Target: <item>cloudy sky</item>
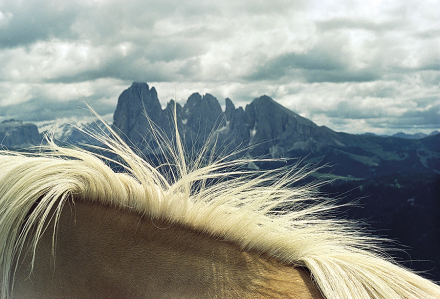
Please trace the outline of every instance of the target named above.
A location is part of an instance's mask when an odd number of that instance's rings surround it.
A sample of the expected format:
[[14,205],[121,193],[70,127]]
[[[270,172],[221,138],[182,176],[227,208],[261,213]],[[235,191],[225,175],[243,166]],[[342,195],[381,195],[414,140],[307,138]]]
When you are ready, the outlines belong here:
[[254,98],[266,94],[285,106],[320,125],[325,125],[335,130],[356,133],[431,132],[440,128],[440,0],[393,1],[257,0],[252,1],[170,0],[151,1],[147,0],[88,0],[70,1],[48,0],[0,0],[0,121],[11,118],[37,122],[60,118],[76,119],[89,114],[82,101],[87,101],[101,114],[110,120],[120,93],[135,81],[144,81],[156,88],[163,105],[176,96],[183,104],[192,92],[211,93],[224,105],[224,98],[230,97],[237,106],[244,106]]

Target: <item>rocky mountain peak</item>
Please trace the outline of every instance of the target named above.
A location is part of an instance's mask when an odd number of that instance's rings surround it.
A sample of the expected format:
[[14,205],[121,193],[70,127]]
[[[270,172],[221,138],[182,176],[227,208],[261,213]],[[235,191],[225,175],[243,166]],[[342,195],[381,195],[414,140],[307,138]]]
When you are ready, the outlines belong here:
[[[255,152],[260,155],[270,152],[272,156],[284,156],[288,151],[295,150],[317,151],[320,147],[334,143],[333,137],[336,137],[330,129],[318,127],[315,123],[282,106],[267,96],[261,96],[246,106],[245,110],[246,122],[250,128],[251,136],[251,143],[256,143]],[[318,135],[331,135],[333,136],[322,140],[316,137]]]
[[[231,99],[226,99],[224,112],[216,98],[210,94],[202,95],[198,93],[192,94],[183,106],[172,100],[162,109],[155,88],[145,83],[135,82],[120,95],[114,117],[114,127],[121,136],[146,154],[161,155],[160,150],[151,129],[152,125],[160,130],[162,135],[172,142],[175,136],[175,114],[179,133],[188,152],[194,155],[204,146],[209,134],[214,132],[217,138],[216,145],[218,153],[227,154],[241,150],[235,157],[246,154],[255,157],[293,158],[298,157],[306,157],[307,161],[333,165],[338,165],[332,174],[362,178],[399,172],[427,172],[438,173],[440,157],[439,149],[440,134],[418,139],[356,135],[335,132],[323,126],[318,126],[311,121],[282,106],[267,96],[256,98],[244,108],[235,106]],[[23,123],[19,120],[7,120],[0,124],[0,141],[4,147],[24,147],[42,142],[36,125]],[[63,126],[62,134],[65,138],[59,141],[70,142],[88,143],[87,137],[71,126]]]
[[[226,108],[223,112],[216,98],[210,94],[202,95],[198,93],[192,94],[184,106],[171,102],[162,110],[155,90],[146,84],[133,84],[133,85],[121,94],[114,117],[114,125],[138,147],[146,153],[151,153],[151,149],[156,148],[153,135],[150,131],[150,124],[142,111],[172,140],[174,136],[174,106],[177,113],[177,123],[185,148],[194,153],[203,146],[212,131],[217,131],[217,148],[219,152],[230,153],[235,150],[250,147],[249,154],[255,157],[305,157],[326,163],[341,163],[341,174],[346,174],[349,168],[351,175],[362,177],[372,176],[390,171],[389,163],[397,162],[393,171],[404,171],[409,167],[413,170],[424,171],[438,168],[438,137],[434,136],[424,138],[417,144],[409,140],[397,138],[385,139],[373,136],[360,136],[334,132],[330,129],[316,124],[279,104],[266,95],[255,99],[244,108],[236,107],[230,99],[225,100]],[[405,151],[411,148],[411,152]]]
[[216,129],[220,126],[224,125],[224,114],[219,103],[215,97],[210,94],[206,94],[202,96],[198,93],[193,93],[188,99],[186,103],[183,108],[187,119],[187,127],[195,132],[199,132],[203,137],[207,137],[211,131]]
[[225,101],[225,112],[226,120],[230,121],[235,110],[235,106],[231,100],[232,99],[226,98]]
[[149,130],[150,126],[149,122],[146,116],[152,121],[160,126],[163,117],[162,108],[158,98],[157,93],[154,87],[150,89],[147,83],[141,83],[135,82],[119,96],[115,113],[113,119],[114,126],[118,128],[123,134],[121,134],[123,138],[130,141],[135,144],[141,144],[145,142],[145,130]]
[[23,121],[11,119],[12,120],[7,120],[0,123],[0,144],[8,148],[25,147],[38,144],[42,141],[42,137],[39,133],[37,126],[35,124],[27,123],[23,123]]
[[[150,125],[145,115],[170,136],[174,131],[173,126],[174,104],[176,108],[179,130],[183,136],[189,148],[197,147],[195,143],[202,145],[211,133],[217,130],[221,132],[219,143],[228,144],[231,149],[243,146],[253,145],[253,154],[260,155],[284,156],[289,150],[315,150],[324,145],[334,143],[331,129],[319,127],[311,121],[302,117],[279,104],[266,95],[255,99],[244,108],[240,107],[236,108],[230,98],[225,99],[226,108],[224,113],[218,101],[212,94],[202,95],[198,93],[193,93],[182,108],[172,100],[163,111],[154,87],[150,89],[146,83],[138,83],[134,82],[131,87],[124,91],[118,99],[118,104],[114,116],[114,125],[132,142],[141,148],[150,143],[152,137],[149,133]],[[323,141],[317,141],[316,134],[321,136],[326,135]]]

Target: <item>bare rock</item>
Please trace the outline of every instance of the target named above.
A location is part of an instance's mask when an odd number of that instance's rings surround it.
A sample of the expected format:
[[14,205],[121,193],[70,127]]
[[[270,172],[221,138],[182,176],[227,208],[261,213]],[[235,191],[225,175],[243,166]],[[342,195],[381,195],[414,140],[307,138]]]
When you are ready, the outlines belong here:
[[35,124],[28,123],[24,123],[19,120],[15,120],[7,120],[0,123],[0,144],[5,147],[10,148],[26,147],[36,145],[41,143],[42,139],[37,127]]

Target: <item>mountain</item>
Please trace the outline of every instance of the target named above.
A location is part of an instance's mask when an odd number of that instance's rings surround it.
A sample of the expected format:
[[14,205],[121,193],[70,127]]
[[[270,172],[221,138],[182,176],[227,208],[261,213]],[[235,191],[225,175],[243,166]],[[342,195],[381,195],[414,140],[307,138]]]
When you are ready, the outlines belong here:
[[422,133],[408,134],[401,132],[391,135],[394,137],[409,139],[420,139],[424,138],[428,136],[432,136],[435,135],[440,134],[440,132],[438,131],[434,131],[429,134],[430,135]]
[[42,141],[42,138],[38,131],[37,125],[29,123],[24,123],[19,120],[12,120],[7,120],[0,123],[0,144],[7,148],[20,148],[32,146],[37,145]]
[[188,146],[203,146],[210,133],[224,124],[224,114],[219,103],[213,96],[208,94],[202,97],[200,94],[196,93],[189,97],[184,107],[171,100],[163,111],[162,109],[154,87],[150,88],[146,83],[138,83],[136,82],[119,96],[118,103],[114,115],[114,119],[113,126],[120,134],[125,141],[128,141],[145,152],[153,152],[157,147],[156,140],[152,128],[159,128],[167,137],[171,139],[175,131],[174,126],[174,110],[175,108],[178,128]]
[[42,135],[48,134],[54,138],[58,142],[73,145],[81,145],[85,144],[92,145],[103,145],[98,141],[91,137],[83,131],[90,132],[95,132],[99,134],[108,134],[108,131],[104,124],[100,122],[91,121],[87,120],[81,120],[74,123],[65,123],[56,121],[45,122],[37,127],[40,129]]
[[[320,126],[277,103],[267,95],[255,99],[243,109],[242,107],[236,108],[230,99],[225,100],[225,111],[223,112],[217,99],[210,94],[202,95],[195,93],[190,96],[183,107],[171,100],[164,110],[161,106],[154,86],[150,89],[147,83],[135,83],[120,95],[114,117],[113,125],[125,139],[137,147],[145,154],[159,153],[151,127],[153,122],[171,140],[173,139],[174,125],[173,111],[175,106],[177,124],[185,146],[188,150],[193,151],[201,148],[209,138],[211,132],[218,132],[217,152],[228,153],[238,149],[249,148],[242,153],[256,157],[291,158],[303,158],[307,162],[332,165],[332,175],[345,178],[369,178],[397,173],[440,173],[440,134],[430,136],[416,140],[368,135],[356,135],[336,132],[324,126]],[[264,168],[271,165],[257,165]],[[294,163],[293,159],[286,163]]]
[[[413,134],[409,134],[402,132],[398,132],[390,136],[400,138],[407,139],[421,139],[426,137],[435,135],[440,134],[440,131],[436,130],[434,131],[433,131],[429,134],[421,133],[421,132]],[[389,136],[391,135],[379,135],[372,133],[364,133],[360,135],[369,135],[385,137],[391,137]]]
[[[161,155],[152,127],[156,127],[168,140],[173,140],[175,134],[174,113],[176,113],[177,125],[185,147],[189,153],[196,153],[203,147],[213,131],[217,133],[215,142],[217,154],[227,154],[241,149],[241,153],[233,156],[248,155],[255,157],[285,158],[284,162],[261,163],[254,166],[264,169],[276,167],[283,163],[296,163],[297,159],[303,159],[305,163],[326,164],[332,166],[323,171],[332,173],[336,178],[348,180],[379,177],[396,173],[440,173],[440,134],[432,134],[420,139],[375,136],[370,134],[356,135],[336,132],[324,126],[320,126],[279,104],[268,96],[262,96],[254,100],[244,108],[235,106],[231,99],[225,99],[225,108],[224,112],[215,97],[209,94],[201,95],[197,93],[192,94],[183,106],[171,100],[163,110],[159,101],[157,91],[146,83],[135,82],[119,96],[118,102],[114,115],[113,126],[125,140],[138,148],[146,155]],[[10,148],[16,148],[39,144],[42,139],[35,125],[13,120],[0,123],[0,139],[3,146]],[[51,124],[51,129],[56,140],[71,144],[97,144],[88,136],[70,124]],[[80,123],[81,128],[98,132],[106,131],[104,126],[93,123]]]
[[147,140],[151,134],[147,134],[149,131],[149,120],[144,116],[148,115],[151,121],[159,126],[163,126],[162,116],[163,112],[159,101],[157,97],[157,93],[154,87],[150,90],[147,84],[134,83],[131,87],[123,92],[119,97],[116,110],[114,114],[114,124],[119,129],[122,134],[122,136],[126,141],[130,141],[137,146],[141,146],[145,144],[145,142],[151,142],[151,138]]
[[236,108],[230,99],[226,99],[226,108],[224,113],[217,99],[209,94],[202,96],[198,93],[191,94],[183,108],[179,103],[169,102],[166,108],[162,111],[155,87],[150,88],[147,83],[135,83],[120,95],[114,117],[114,125],[125,139],[130,141],[141,149],[151,146],[151,122],[168,134],[174,132],[173,108],[175,104],[178,126],[187,146],[192,148],[196,142],[202,145],[213,131],[218,131],[221,144],[226,144],[231,150],[235,150],[238,146],[253,146],[252,155],[265,155],[269,154],[273,157],[281,157],[290,150],[316,151],[323,147],[331,145],[338,145],[336,139],[337,133],[325,127],[321,127],[282,106],[267,96],[262,96],[246,106],[244,111],[242,107]]

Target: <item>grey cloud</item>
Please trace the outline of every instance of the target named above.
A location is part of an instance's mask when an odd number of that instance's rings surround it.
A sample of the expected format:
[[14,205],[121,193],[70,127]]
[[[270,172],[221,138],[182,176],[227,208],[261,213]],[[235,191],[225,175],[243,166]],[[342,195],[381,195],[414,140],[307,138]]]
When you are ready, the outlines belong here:
[[201,73],[201,63],[199,58],[191,58],[186,61],[180,69],[179,68],[178,75],[180,76],[186,80],[203,79],[198,77]]
[[418,31],[413,34],[414,37],[418,39],[437,39],[440,35],[440,29],[436,28],[435,29],[431,29]]
[[161,61],[155,62],[150,61],[145,57],[139,56],[119,57],[115,56],[104,61],[100,67],[96,69],[92,69],[70,74],[66,74],[52,79],[47,80],[44,82],[57,83],[73,83],[87,81],[91,81],[102,78],[112,78],[131,82],[135,81],[158,82],[164,82],[176,80],[178,75],[175,70],[171,62],[170,64]]
[[[178,11],[178,7],[183,6],[181,2],[173,0],[167,1],[144,1],[112,2],[97,4],[92,2],[82,3],[75,1],[38,0],[34,1],[7,1],[1,5],[0,10],[4,15],[12,16],[7,24],[0,27],[0,48],[26,46],[39,41],[49,40],[53,38],[64,40],[80,39],[89,41],[96,45],[106,44],[110,45],[122,41],[130,41],[143,43],[150,38],[155,24],[158,20],[162,20],[167,17],[172,18],[176,10],[180,13],[185,10]],[[189,7],[195,6],[194,11],[203,14],[202,6],[202,0],[200,5],[183,5]],[[185,18],[196,18],[196,15],[176,15],[176,19]]]
[[433,106],[426,109],[416,108],[406,111],[399,115],[392,115],[385,109],[368,109],[356,108],[355,105],[344,103],[339,104],[337,109],[325,112],[326,116],[331,118],[334,125],[342,125],[346,124],[351,120],[363,120],[370,127],[375,127],[384,128],[390,130],[401,130],[405,131],[412,128],[416,128],[426,130],[431,130],[438,129],[440,124],[440,103],[439,99],[431,98],[429,102],[433,103],[438,102]]
[[198,38],[188,40],[181,37],[172,37],[165,39],[154,39],[150,41],[146,47],[141,49],[135,55],[144,57],[153,62],[158,61],[169,62],[177,60],[183,60],[197,56],[202,54],[206,52],[206,45]]
[[268,61],[259,69],[248,77],[249,80],[277,80],[285,77],[294,78],[298,80],[304,79],[308,82],[360,82],[371,81],[381,78],[380,74],[370,69],[356,69],[351,66],[350,58],[347,53],[342,53],[342,50],[334,49],[330,51],[322,45],[305,54],[299,54],[291,53],[282,55]]
[[440,102],[439,98],[433,98],[431,102],[437,101],[437,104],[425,110],[411,110],[404,113],[401,117],[393,119],[392,120],[390,125],[394,127],[404,128],[415,127],[423,128],[428,129],[438,129],[440,124]]
[[195,39],[204,41],[215,39],[225,34],[222,28],[211,26],[214,20],[223,14],[220,4],[214,1],[196,0],[189,2],[175,0],[153,1],[134,0],[126,2],[116,2],[107,3],[102,7],[85,11],[73,29],[81,34],[81,38],[89,39],[96,44],[113,44],[122,41],[129,41],[141,45],[148,44],[153,38],[162,42],[173,40],[178,45]]
[[185,18],[203,19],[208,20],[216,16],[222,17],[228,19],[252,15],[252,16],[259,15],[278,15],[282,16],[291,10],[301,10],[305,8],[310,1],[298,0],[294,1],[286,0],[258,1],[244,1],[228,0],[220,1],[198,0],[194,0],[192,1],[178,1],[174,4],[175,10],[179,15]]
[[10,1],[1,6],[1,11],[12,15],[10,22],[6,25],[0,28],[0,48],[10,48],[20,46],[26,46],[41,40],[46,40],[55,37],[66,39],[76,38],[78,36],[69,29],[75,21],[79,12],[79,8],[72,1],[49,1],[41,0],[39,1],[27,1],[24,3],[20,1]]
[[316,50],[306,54],[298,54],[292,53],[281,55],[271,59],[263,64],[264,65],[254,73],[249,76],[248,79],[253,80],[276,80],[288,75],[292,75],[301,76],[302,74],[301,70],[307,70],[314,71],[312,70],[324,71],[322,70],[330,71],[341,70],[347,67],[340,57],[330,57]]
[[329,20],[319,21],[315,23],[318,29],[322,31],[331,31],[339,29],[349,29],[351,30],[356,29],[360,29],[379,32],[398,29],[405,23],[401,20],[389,20],[385,22],[375,22],[374,20],[364,19],[342,18],[334,18]]
[[173,39],[167,40],[161,40],[153,40],[144,46],[138,45],[126,56],[112,47],[103,46],[99,52],[99,66],[95,67],[91,65],[89,69],[75,70],[44,81],[54,83],[69,83],[87,81],[103,78],[114,78],[123,80],[134,81],[162,82],[186,79],[200,73],[200,64],[195,64],[200,60],[196,58],[204,52],[204,46],[197,43],[188,43],[181,40],[175,43]]
[[[390,68],[389,73],[391,74],[395,74],[398,76],[399,74],[414,73],[426,74],[425,70],[426,71],[435,71],[436,76],[439,76],[440,72],[440,55],[439,53],[439,57],[423,57],[426,58],[421,61],[420,66],[414,67],[406,66],[408,67],[397,66]],[[440,81],[437,81],[434,85]]]
[[379,119],[383,118],[390,117],[387,110],[383,109],[365,109],[365,107],[357,107],[356,101],[350,102],[342,102],[338,104],[336,108],[329,111],[325,111],[326,116],[330,117],[334,119],[349,119],[353,120],[354,119],[358,120],[365,119],[363,120]]
[[382,78],[379,74],[371,70],[352,70],[348,69],[343,71],[329,71],[325,70],[321,71],[309,70],[304,71],[303,75],[309,83],[324,82],[367,82],[376,80]]
[[390,116],[378,110],[375,115],[373,112],[356,110],[356,111],[349,111],[323,112],[314,114],[312,118],[320,119],[320,116],[324,116],[326,120],[327,126],[334,130],[353,133],[375,132],[379,134],[393,134],[399,132],[409,132],[414,133],[419,132],[423,132],[427,134],[435,130],[439,130],[440,116],[439,106],[425,111],[409,111],[399,116]]
[[229,6],[231,9],[233,14],[236,13],[242,13],[244,12],[248,14],[260,14],[269,15],[267,14],[285,15],[287,11],[292,10],[301,10],[305,8],[310,1],[299,1],[283,0],[261,1],[237,1],[231,0]]
[[60,118],[65,117],[69,118],[74,116],[83,117],[90,114],[85,102],[90,103],[95,111],[100,115],[105,115],[114,112],[115,107],[110,107],[108,106],[93,104],[99,101],[95,98],[88,98],[86,97],[79,100],[65,101],[66,102],[53,101],[35,98],[25,103],[0,108],[0,117],[4,119],[9,119],[11,118],[31,122],[35,122],[52,120],[56,118]]
[[420,77],[426,85],[431,85],[435,86],[439,84],[440,80],[440,72],[436,71],[424,71],[420,72]]
[[[91,55],[99,64],[94,63],[86,64],[89,57],[80,55],[76,58],[67,58],[71,60],[78,59],[78,63],[71,62],[73,66],[69,73],[61,73],[53,77],[48,73],[48,78],[41,78],[41,81],[51,83],[57,82],[68,83],[86,81],[101,78],[116,78],[124,80],[141,81],[168,81],[181,79],[182,74],[188,75],[191,71],[181,70],[181,66],[194,60],[198,56],[207,52],[207,40],[218,38],[228,34],[201,24],[187,28],[182,28],[182,32],[173,31],[169,34],[154,27],[156,21],[161,20],[164,16],[172,18],[174,10],[178,10],[180,2],[176,1],[151,2],[133,1],[126,3],[114,2],[103,7],[81,7],[73,5],[64,8],[56,3],[44,2],[30,2],[28,6],[22,3],[10,4],[0,10],[11,11],[13,15],[12,20],[8,26],[0,29],[0,47],[7,47],[30,46],[36,42],[56,38],[63,40],[70,39],[75,43],[80,45],[84,43],[87,47],[91,47]],[[129,43],[132,47],[126,55],[117,50],[118,44]],[[11,54],[2,65],[8,64],[13,65],[9,61],[17,61],[16,66],[20,70],[20,58]],[[177,26],[180,22],[185,23],[186,15],[180,15],[172,26]],[[195,5],[194,10],[201,14],[204,10]],[[25,51],[24,55],[31,56],[32,51]],[[3,70],[4,76],[11,76]],[[212,5],[205,5],[208,10]],[[203,22],[207,21],[204,15]],[[187,7],[192,5],[183,5]]]

